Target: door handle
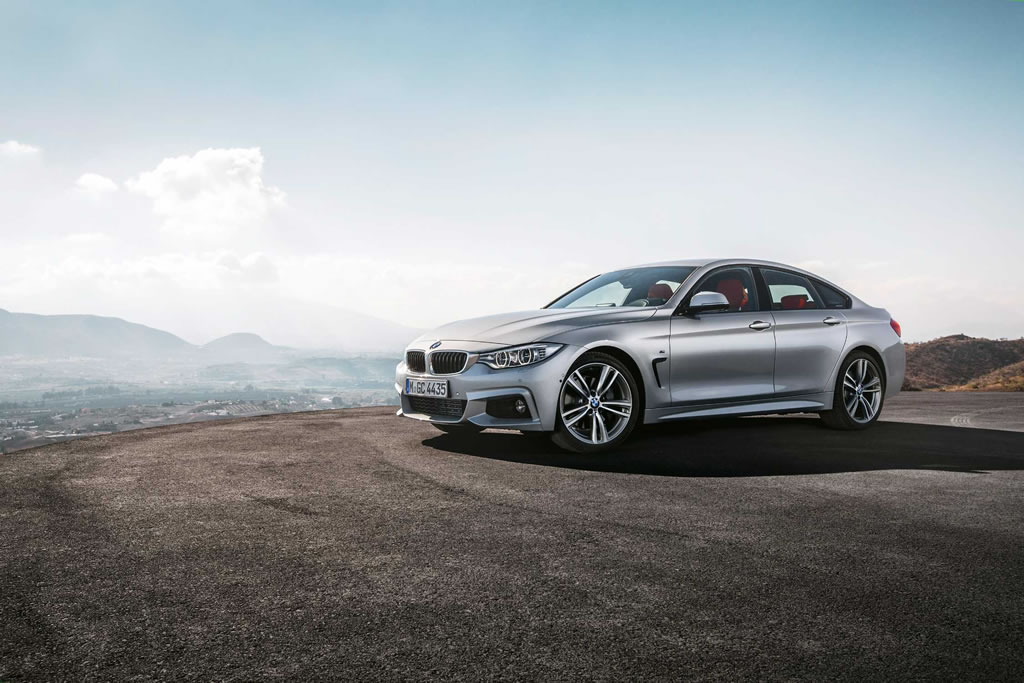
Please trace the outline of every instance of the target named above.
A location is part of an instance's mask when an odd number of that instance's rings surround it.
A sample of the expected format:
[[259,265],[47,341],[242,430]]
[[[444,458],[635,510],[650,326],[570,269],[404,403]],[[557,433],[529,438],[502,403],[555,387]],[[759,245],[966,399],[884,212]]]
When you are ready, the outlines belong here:
[[822,322],[827,325],[837,325],[843,322],[841,319],[834,317],[828,315]]
[[771,327],[771,323],[762,321],[756,321],[747,326],[751,329],[760,331],[768,329]]

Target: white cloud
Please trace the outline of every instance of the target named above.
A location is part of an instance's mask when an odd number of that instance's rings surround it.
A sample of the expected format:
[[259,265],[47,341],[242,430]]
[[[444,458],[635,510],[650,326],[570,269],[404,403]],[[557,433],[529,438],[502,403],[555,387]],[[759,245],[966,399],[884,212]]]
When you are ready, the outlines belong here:
[[96,197],[118,191],[118,186],[116,182],[109,178],[95,173],[84,173],[75,183],[75,188],[80,192],[89,196]]
[[235,253],[226,253],[217,260],[217,265],[224,269],[224,279],[250,283],[268,283],[277,281],[279,277],[277,266],[264,253],[256,252],[239,258]]
[[67,243],[74,245],[87,245],[104,244],[111,241],[110,236],[99,232],[81,232],[67,235],[64,239]]
[[162,220],[162,229],[171,234],[216,239],[225,238],[261,225],[266,221],[272,210],[284,205],[285,195],[280,189],[265,185],[262,176],[264,158],[259,148],[205,149],[194,154],[164,159],[156,168],[125,182],[126,189],[153,199],[153,210]]
[[0,156],[10,158],[33,158],[39,155],[42,151],[38,147],[22,143],[13,140],[9,140],[0,144]]
[[277,278],[277,266],[263,253],[242,254],[221,250],[190,254],[169,252],[122,256],[112,247],[118,244],[105,235],[94,233],[76,233],[59,239],[39,242],[11,251],[13,267],[5,270],[0,280],[0,299],[33,299],[48,292],[63,299],[64,303],[79,303],[88,308],[90,297],[98,296],[116,299],[137,297],[155,302],[183,295],[186,299],[218,292],[228,292],[239,297],[250,296],[258,300],[266,284],[272,284]]

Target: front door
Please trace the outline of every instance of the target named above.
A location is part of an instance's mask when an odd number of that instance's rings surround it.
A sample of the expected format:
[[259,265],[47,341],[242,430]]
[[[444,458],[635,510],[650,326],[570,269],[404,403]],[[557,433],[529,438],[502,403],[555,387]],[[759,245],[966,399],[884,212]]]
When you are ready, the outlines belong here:
[[697,404],[771,398],[774,390],[775,336],[771,312],[759,312],[757,291],[751,268],[730,266],[712,272],[690,291],[684,303],[694,294],[703,291],[718,292],[725,295],[731,305],[728,311],[673,316],[671,320],[670,344],[671,358],[670,366],[672,399],[675,404]]

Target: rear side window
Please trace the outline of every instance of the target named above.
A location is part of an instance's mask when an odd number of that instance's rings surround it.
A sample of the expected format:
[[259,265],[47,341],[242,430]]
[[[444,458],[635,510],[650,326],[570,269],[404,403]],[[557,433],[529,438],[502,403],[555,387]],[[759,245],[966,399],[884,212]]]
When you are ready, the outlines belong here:
[[772,305],[772,310],[791,310],[814,309],[822,307],[816,297],[815,290],[808,279],[797,274],[769,269],[760,269],[770,294]]
[[819,281],[815,281],[814,285],[822,300],[824,308],[833,309],[847,309],[851,308],[852,303],[849,297],[833,287]]

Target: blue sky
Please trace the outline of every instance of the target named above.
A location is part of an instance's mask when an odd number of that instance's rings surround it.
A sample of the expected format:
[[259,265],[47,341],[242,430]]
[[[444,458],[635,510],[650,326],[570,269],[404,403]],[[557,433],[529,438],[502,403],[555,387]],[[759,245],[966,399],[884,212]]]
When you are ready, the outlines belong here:
[[[0,236],[21,265],[0,278],[0,307],[14,310],[103,313],[139,319],[201,341],[232,325],[274,331],[272,312],[222,320],[213,311],[224,299],[332,305],[425,327],[455,317],[540,305],[575,281],[606,268],[678,256],[738,255],[776,259],[815,269],[899,317],[912,340],[956,332],[1002,336],[1024,335],[1024,306],[998,295],[1024,250],[1024,2],[976,0],[970,2],[476,3],[4,3],[0,33],[0,138],[37,150],[0,159]],[[147,305],[158,291],[209,300],[211,313]],[[202,188],[203,201],[189,201],[181,188]],[[233,163],[251,172],[237,188]],[[85,173],[106,178],[113,184],[79,182]]]

